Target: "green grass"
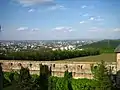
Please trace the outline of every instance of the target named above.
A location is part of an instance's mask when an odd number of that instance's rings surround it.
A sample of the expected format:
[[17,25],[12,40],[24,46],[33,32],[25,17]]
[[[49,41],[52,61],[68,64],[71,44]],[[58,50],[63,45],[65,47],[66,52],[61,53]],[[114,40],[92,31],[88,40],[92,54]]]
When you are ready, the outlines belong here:
[[[73,61],[86,62],[98,62],[102,60],[108,62],[115,62],[116,61],[116,57],[115,53],[104,53],[104,54],[93,56],[82,57],[70,59],[67,59],[63,61],[59,60],[62,62],[63,62],[66,61],[64,62],[69,61]],[[59,62],[59,61],[58,60],[58,62]]]

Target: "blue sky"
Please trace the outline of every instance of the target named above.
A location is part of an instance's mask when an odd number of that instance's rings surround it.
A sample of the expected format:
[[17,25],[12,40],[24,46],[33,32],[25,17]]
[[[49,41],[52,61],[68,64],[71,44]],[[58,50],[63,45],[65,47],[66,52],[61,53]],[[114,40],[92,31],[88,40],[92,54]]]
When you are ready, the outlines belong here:
[[120,0],[0,0],[0,23],[2,27],[2,29],[0,33],[0,39],[3,40],[35,40],[56,39],[94,39],[115,38],[120,38]]

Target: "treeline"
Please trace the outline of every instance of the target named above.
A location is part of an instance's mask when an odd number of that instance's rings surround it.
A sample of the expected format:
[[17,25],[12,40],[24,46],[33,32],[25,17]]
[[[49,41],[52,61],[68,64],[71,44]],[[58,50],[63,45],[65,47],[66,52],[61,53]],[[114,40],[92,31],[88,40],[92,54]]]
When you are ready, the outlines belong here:
[[[91,67],[91,69],[93,73],[94,77],[93,79],[73,79],[72,77],[72,73],[65,70],[64,77],[55,77],[51,76],[50,70],[47,69],[49,68],[45,65],[41,65],[40,69],[41,69],[39,77],[38,75],[30,75],[29,70],[30,69],[21,67],[20,73],[15,72],[5,73],[4,76],[5,79],[4,84],[4,90],[120,90],[120,82],[118,78],[116,79],[112,77],[112,74],[110,69],[109,71],[106,67],[104,62],[103,61],[95,68]],[[117,74],[116,76],[118,77]],[[118,75],[120,75],[119,73]],[[119,81],[116,81],[117,80]]]
[[101,52],[97,49],[86,49],[84,50],[63,50],[65,51],[58,50],[54,51],[50,50],[34,51],[23,51],[13,52],[9,52],[1,54],[0,55],[0,59],[7,60],[31,60],[44,61],[48,61],[61,60],[73,58],[80,57],[88,56],[99,55],[100,53]]

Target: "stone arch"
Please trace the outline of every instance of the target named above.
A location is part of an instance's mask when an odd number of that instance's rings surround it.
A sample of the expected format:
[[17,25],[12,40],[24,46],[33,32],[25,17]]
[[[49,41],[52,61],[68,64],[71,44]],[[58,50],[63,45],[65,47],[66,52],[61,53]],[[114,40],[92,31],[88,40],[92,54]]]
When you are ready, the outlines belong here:
[[22,64],[20,63],[18,63],[18,66],[22,66]]
[[55,68],[55,64],[53,64],[53,68]]
[[68,65],[64,65],[65,68],[68,68]]
[[98,66],[97,67],[95,64],[94,69],[97,69]]
[[80,65],[78,65],[77,68],[80,68]]
[[82,66],[81,64],[80,69],[83,69],[83,65]]
[[114,68],[116,67],[112,66],[112,70],[114,70]]
[[77,65],[77,70],[80,70],[80,65]]
[[13,66],[13,63],[10,63],[7,65],[12,66]]
[[32,67],[32,64],[30,62],[29,66]]

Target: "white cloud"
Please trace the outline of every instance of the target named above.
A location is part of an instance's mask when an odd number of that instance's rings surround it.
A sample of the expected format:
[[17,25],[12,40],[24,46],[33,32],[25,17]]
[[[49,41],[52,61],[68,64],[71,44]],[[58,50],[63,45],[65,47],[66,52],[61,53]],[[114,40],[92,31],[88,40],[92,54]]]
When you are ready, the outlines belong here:
[[20,27],[16,29],[19,31],[23,31],[28,30],[28,27]]
[[85,21],[80,21],[80,25],[81,24],[85,23]]
[[89,20],[95,20],[95,18],[94,17],[90,17]]
[[33,28],[31,29],[27,27],[20,27],[16,29],[19,31],[33,31],[31,32],[35,31],[39,31],[41,29],[37,28]]
[[120,28],[116,28],[112,30],[115,32],[120,32]]
[[34,28],[30,30],[34,31],[39,31],[41,29],[37,28]]
[[29,9],[28,12],[34,12],[36,10],[34,9]]
[[24,6],[29,6],[37,4],[45,3],[49,3],[54,1],[52,0],[14,0],[12,1],[16,1]]
[[51,29],[54,31],[59,31],[62,32],[60,31],[65,32],[70,32],[74,31],[72,27],[58,27]]
[[80,7],[82,8],[86,8],[88,6],[84,5],[82,6]]
[[60,9],[65,10],[66,8],[62,5],[54,5],[56,6],[52,6],[47,9],[50,10],[55,10]]
[[103,21],[104,19],[100,16],[93,16],[95,17],[90,17],[89,20],[94,21],[92,20],[97,21]]

